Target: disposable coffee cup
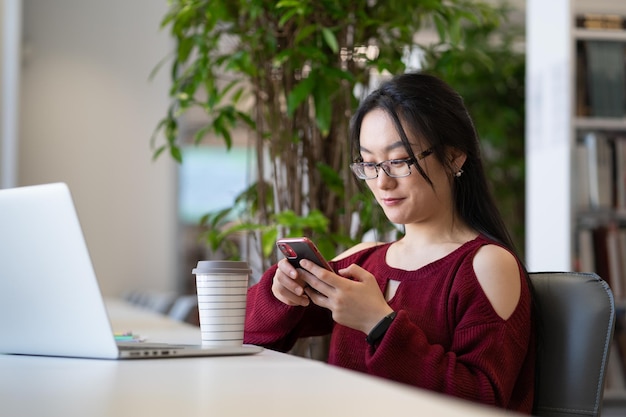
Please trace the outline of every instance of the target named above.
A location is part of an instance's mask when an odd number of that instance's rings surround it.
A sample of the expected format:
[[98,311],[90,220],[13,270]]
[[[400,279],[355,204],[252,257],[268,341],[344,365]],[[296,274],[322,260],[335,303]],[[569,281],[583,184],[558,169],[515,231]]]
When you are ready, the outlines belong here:
[[199,319],[203,346],[239,346],[243,345],[243,339],[248,279],[251,271],[247,261],[221,261],[199,261],[192,272],[196,277],[196,285],[198,300]]

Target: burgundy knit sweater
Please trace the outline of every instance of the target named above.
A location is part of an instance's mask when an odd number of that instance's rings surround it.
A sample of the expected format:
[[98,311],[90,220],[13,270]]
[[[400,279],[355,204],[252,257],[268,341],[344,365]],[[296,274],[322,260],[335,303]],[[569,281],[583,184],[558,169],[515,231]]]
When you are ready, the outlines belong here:
[[277,300],[270,291],[276,265],[265,272],[260,281],[249,289],[247,307],[244,342],[282,351],[290,350],[297,338],[332,333],[328,363],[427,389],[520,412],[531,413],[533,401],[535,356],[530,291],[521,267],[522,282],[520,299],[516,309],[507,320],[503,320],[493,309],[476,278],[472,264],[473,257],[481,246],[494,242],[481,235],[442,258],[414,271],[395,269],[386,264],[385,257],[390,244],[372,247],[330,264],[336,271],[354,263],[360,265],[375,276],[383,293],[388,280],[398,280],[400,284],[389,305],[397,312],[397,316],[377,347],[373,348],[366,343],[364,334],[333,322],[329,311],[312,304],[307,307],[290,307]]

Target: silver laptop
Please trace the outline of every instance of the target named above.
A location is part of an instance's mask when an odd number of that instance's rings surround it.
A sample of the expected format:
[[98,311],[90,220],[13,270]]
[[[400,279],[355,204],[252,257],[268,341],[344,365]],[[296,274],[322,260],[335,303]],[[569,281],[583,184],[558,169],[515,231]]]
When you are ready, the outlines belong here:
[[191,356],[239,355],[259,353],[263,348],[250,345],[227,347],[204,347],[200,345],[182,345],[142,343],[120,343],[115,339],[69,189],[64,182],[0,190],[0,335],[0,353],[112,359]]

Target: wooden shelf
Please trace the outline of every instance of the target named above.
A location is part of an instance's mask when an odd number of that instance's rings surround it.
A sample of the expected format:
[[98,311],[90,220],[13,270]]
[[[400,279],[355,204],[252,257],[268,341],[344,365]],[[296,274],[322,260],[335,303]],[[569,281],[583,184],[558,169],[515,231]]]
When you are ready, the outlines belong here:
[[572,31],[573,36],[578,40],[590,40],[613,41],[626,41],[626,31],[623,30],[613,29],[600,30],[590,29],[577,28]]
[[576,117],[573,121],[574,128],[580,131],[588,130],[589,131],[622,131],[626,132],[626,118],[612,118],[590,117]]
[[621,226],[626,225],[626,210],[604,209],[598,209],[596,210],[591,210],[578,212],[576,217],[577,221],[577,226],[580,228],[595,228],[600,226],[604,226],[615,223]]

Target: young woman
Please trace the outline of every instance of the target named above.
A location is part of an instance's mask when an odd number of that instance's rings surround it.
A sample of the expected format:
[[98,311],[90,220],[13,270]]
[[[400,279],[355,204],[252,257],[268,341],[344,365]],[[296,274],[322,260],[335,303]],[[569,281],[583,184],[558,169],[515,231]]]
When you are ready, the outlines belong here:
[[288,351],[299,337],[331,334],[328,363],[419,387],[520,412],[531,413],[533,401],[535,357],[531,289],[525,269],[515,254],[510,238],[490,194],[481,161],[477,134],[461,97],[439,78],[423,74],[411,73],[398,76],[383,84],[363,102],[353,118],[350,132],[356,161],[350,166],[357,177],[365,182],[391,222],[404,225],[405,235],[392,243],[361,243],[330,261],[334,273],[305,260],[297,270],[284,259],[266,271],[259,282],[249,289],[244,342],[284,351]]

